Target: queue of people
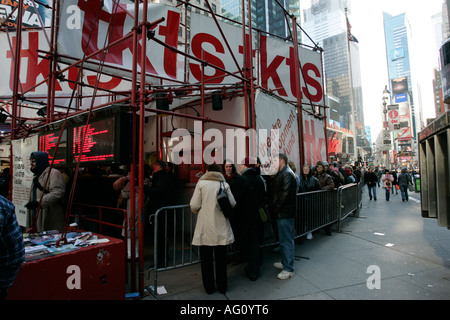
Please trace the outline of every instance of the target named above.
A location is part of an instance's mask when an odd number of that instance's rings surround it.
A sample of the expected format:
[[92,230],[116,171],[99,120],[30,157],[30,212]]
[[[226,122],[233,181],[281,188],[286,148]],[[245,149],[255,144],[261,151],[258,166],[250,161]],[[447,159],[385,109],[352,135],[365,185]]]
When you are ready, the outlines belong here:
[[[276,172],[272,175],[261,177],[258,159],[245,158],[240,167],[240,174],[232,160],[224,160],[221,170],[217,164],[209,165],[205,174],[201,176],[190,202],[191,209],[198,217],[192,244],[200,247],[202,279],[206,293],[213,293],[216,287],[219,292],[224,293],[227,287],[225,247],[233,243],[240,253],[237,263],[247,263],[245,274],[252,281],[256,281],[259,275],[262,262],[262,254],[261,245],[264,239],[264,222],[260,219],[259,210],[262,206],[269,211],[274,233],[279,245],[276,249],[280,254],[280,261],[275,261],[273,265],[278,271],[277,278],[281,280],[289,279],[295,275],[295,222],[297,207],[297,193],[321,190],[332,190],[342,185],[362,180],[361,171],[357,168],[349,170],[337,162],[318,161],[312,168],[309,164],[304,164],[299,175],[296,174],[296,167],[283,153],[272,162]],[[227,191],[235,213],[227,219],[221,211],[216,196],[222,184]],[[324,227],[325,234],[331,235],[331,225]]]

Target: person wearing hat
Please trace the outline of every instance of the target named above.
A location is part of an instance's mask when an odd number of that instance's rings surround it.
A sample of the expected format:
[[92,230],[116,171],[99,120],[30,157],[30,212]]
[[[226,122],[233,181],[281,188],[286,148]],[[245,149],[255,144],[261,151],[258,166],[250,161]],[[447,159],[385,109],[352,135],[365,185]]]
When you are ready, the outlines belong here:
[[332,177],[328,174],[326,173],[325,166],[322,161],[318,161],[316,164],[316,177],[319,181],[322,190],[333,190],[334,188],[334,183]]
[[242,239],[241,248],[242,256],[247,258],[248,265],[245,269],[245,273],[251,281],[255,281],[259,275],[259,268],[262,263],[262,251],[261,247],[264,237],[264,226],[259,213],[259,207],[265,207],[267,200],[265,182],[256,169],[256,159],[250,157],[246,157],[240,166],[242,183],[246,188],[245,192],[247,196],[245,200],[242,212]]
[[63,231],[65,224],[64,205],[65,187],[66,185],[62,173],[58,170],[50,167],[48,152],[36,151],[31,153],[30,158],[31,170],[34,174],[34,176],[30,191],[29,201],[25,206],[28,210],[26,228],[33,228],[38,232],[49,230],[56,230]]

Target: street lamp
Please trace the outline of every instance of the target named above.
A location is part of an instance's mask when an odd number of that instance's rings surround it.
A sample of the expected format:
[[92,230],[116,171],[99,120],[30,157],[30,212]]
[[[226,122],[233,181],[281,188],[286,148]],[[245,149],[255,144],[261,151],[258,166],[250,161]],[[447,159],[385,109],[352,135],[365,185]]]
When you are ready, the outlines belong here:
[[388,107],[387,99],[390,103],[390,92],[387,88],[387,84],[383,92],[383,103],[382,101],[384,117],[383,132],[383,144],[385,144],[385,140],[384,142],[385,137],[389,136],[389,146],[388,150],[384,150],[386,151],[386,158],[385,167],[390,170],[390,158],[389,160],[390,153],[389,155],[391,141],[390,140],[390,135],[389,128],[387,125],[388,121],[388,117],[387,116],[388,110],[387,105]]

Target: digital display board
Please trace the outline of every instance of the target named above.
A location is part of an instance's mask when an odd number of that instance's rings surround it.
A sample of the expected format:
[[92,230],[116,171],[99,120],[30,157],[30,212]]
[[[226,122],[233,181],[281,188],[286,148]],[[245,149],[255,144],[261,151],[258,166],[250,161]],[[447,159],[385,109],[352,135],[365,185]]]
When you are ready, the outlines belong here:
[[71,142],[72,162],[77,163],[79,158],[80,163],[115,162],[116,146],[116,117],[110,117],[100,120],[94,121],[86,125],[82,125],[71,128]]
[[55,166],[67,164],[67,130],[64,130],[62,134],[57,153],[55,154],[56,149],[58,142],[60,131],[54,131],[40,134],[38,142],[38,150],[46,152],[49,154],[49,159],[50,163],[53,159],[53,163]]

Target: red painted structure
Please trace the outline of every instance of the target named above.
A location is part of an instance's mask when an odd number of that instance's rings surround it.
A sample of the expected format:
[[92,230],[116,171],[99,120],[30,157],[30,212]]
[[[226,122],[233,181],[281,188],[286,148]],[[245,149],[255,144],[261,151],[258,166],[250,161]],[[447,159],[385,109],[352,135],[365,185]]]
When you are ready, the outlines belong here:
[[[22,25],[22,19],[24,0],[18,0],[18,6],[13,10],[18,12],[15,41],[10,41],[14,72],[11,97],[0,97],[0,108],[10,107],[11,129],[9,139],[13,140],[23,138],[38,132],[46,125],[59,121],[64,121],[56,142],[55,155],[58,149],[62,134],[66,126],[65,120],[70,117],[87,111],[80,109],[81,99],[86,98],[83,94],[83,88],[94,88],[93,96],[109,97],[110,103],[95,105],[93,98],[88,112],[86,125],[92,121],[91,116],[94,111],[112,104],[127,103],[132,116],[133,128],[130,133],[132,137],[131,186],[131,194],[136,194],[135,176],[139,185],[144,185],[144,132],[146,112],[201,121],[203,131],[205,123],[221,124],[232,128],[255,129],[255,90],[260,84],[255,81],[255,67],[251,58],[252,50],[252,34],[248,25],[251,20],[251,1],[242,1],[242,49],[244,60],[243,68],[234,74],[213,64],[203,49],[200,56],[194,56],[171,46],[152,36],[152,29],[162,23],[164,19],[148,21],[148,0],[136,1],[134,11],[142,15],[140,19],[129,12],[125,12],[127,16],[132,16],[134,20],[133,29],[123,37],[115,37],[101,49],[91,48],[82,59],[72,58],[71,63],[65,62],[66,67],[61,67],[61,56],[56,49],[58,33],[60,25],[59,16],[61,1],[53,0],[51,7],[52,19],[48,40],[49,52],[37,50],[39,57],[44,59],[45,63],[40,66],[49,66],[46,74],[40,69],[44,79],[23,89],[19,76],[22,50],[22,34],[25,30]],[[146,73],[139,70],[147,70],[146,43],[153,40],[166,48],[167,53],[175,52],[201,64],[201,81],[194,84],[188,82],[186,69],[184,82],[161,77],[161,81],[172,80],[175,84],[171,86],[150,86]],[[124,92],[102,89],[94,78],[84,83],[80,78],[84,65],[88,63],[98,66],[97,75],[108,74],[103,68],[105,60],[112,49],[125,43],[133,49],[131,77],[120,76],[122,80],[129,81],[130,90]],[[245,105],[245,125],[225,122],[218,119],[212,119],[205,116],[205,102],[211,100],[210,90],[220,90],[225,98],[230,88],[230,97],[237,95],[244,97]],[[157,99],[157,93],[190,97],[196,97],[201,111],[195,116],[175,111],[170,111],[147,107],[149,102]],[[44,84],[49,88],[45,97],[47,110],[46,117],[33,119],[40,123],[28,126],[21,115],[24,108],[31,108],[25,94]],[[298,111],[300,157],[303,163],[304,152],[302,122],[302,94],[301,79],[306,77],[300,69],[299,59],[293,59],[296,71],[293,77],[297,100],[294,104]],[[66,113],[57,112],[56,97],[57,89],[61,81],[67,81],[73,89],[73,96],[68,97],[75,106],[67,109]],[[214,78],[205,77],[204,71],[207,66],[240,80],[240,84],[227,87],[222,85],[214,86]],[[219,15],[215,14],[207,0],[207,9],[196,6],[189,1],[179,1],[178,6],[185,6],[183,21],[187,20],[188,7],[195,8],[210,14],[216,22]],[[144,293],[144,261],[143,246],[140,244],[138,284],[140,294]],[[292,28],[291,34],[294,45],[293,57],[299,57],[297,31],[299,27],[294,17],[289,17]],[[80,161],[77,161],[74,180],[70,193],[66,214],[71,213],[73,197]],[[314,116],[325,120],[324,105],[315,105],[311,102],[310,107],[317,110]],[[138,188],[138,211],[144,207],[144,188]],[[143,244],[143,222],[139,221],[139,241]],[[162,137],[162,129],[158,125],[155,134],[159,141]],[[72,76],[65,80],[63,73],[68,71]],[[131,215],[130,225],[135,226],[134,215]],[[91,58],[103,56],[101,63]],[[131,212],[135,211],[135,202],[131,201]],[[131,287],[135,290],[135,279],[132,279]],[[137,230],[131,229],[132,239]],[[11,168],[14,164],[13,155],[11,155]],[[135,270],[134,259],[130,270]],[[225,44],[229,47],[228,39],[224,38]],[[157,154],[161,154],[158,143]],[[90,6],[97,2],[89,1]],[[122,7],[117,7],[121,10],[126,10]],[[3,29],[7,34],[9,29]],[[187,45],[187,30],[185,36]],[[111,2],[116,5],[116,1]]]

